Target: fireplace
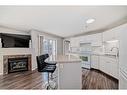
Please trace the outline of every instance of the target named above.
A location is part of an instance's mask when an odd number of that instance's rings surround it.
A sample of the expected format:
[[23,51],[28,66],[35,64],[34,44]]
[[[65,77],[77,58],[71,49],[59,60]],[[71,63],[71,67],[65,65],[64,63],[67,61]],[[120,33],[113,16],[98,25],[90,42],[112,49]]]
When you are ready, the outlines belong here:
[[27,57],[25,58],[9,58],[8,61],[8,73],[16,72],[21,71],[28,71],[28,58]]
[[31,60],[31,54],[26,54],[22,55],[4,55],[3,58],[3,73],[4,75],[7,74],[14,72],[25,71],[32,71],[32,70],[31,66],[32,68]]

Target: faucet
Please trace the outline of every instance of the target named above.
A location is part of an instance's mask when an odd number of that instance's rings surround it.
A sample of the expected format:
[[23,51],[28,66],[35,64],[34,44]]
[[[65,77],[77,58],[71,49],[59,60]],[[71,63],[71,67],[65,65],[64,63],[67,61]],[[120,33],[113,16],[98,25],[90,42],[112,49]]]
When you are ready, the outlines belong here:
[[113,51],[113,49],[117,49],[116,57],[120,56],[119,55],[119,48],[117,47],[113,47],[112,46],[111,51]]

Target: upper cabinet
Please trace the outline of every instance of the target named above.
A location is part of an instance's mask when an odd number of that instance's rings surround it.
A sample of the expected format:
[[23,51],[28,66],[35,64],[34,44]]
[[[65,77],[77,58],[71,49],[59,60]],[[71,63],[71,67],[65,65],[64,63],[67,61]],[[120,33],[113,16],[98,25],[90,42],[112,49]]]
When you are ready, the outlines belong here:
[[92,39],[91,35],[86,35],[78,37],[80,38],[80,43],[91,43]]
[[91,45],[94,46],[102,46],[102,33],[99,33],[91,35],[91,39],[92,37],[91,41]]
[[85,37],[79,42],[84,43],[82,42],[87,43],[91,43],[91,46],[102,46],[102,33],[99,33],[95,34],[83,36]]
[[102,46],[102,33],[96,33],[98,34],[87,35],[76,37],[72,37],[70,41],[71,41],[71,47],[79,47],[80,45],[80,43],[91,43],[91,46]]
[[78,48],[80,44],[79,45],[80,41],[79,37],[73,37],[69,39],[71,40],[70,41],[71,47],[77,47]]
[[110,30],[103,32],[103,40],[105,43],[105,41],[118,40],[119,38],[120,29],[122,28],[119,27],[115,27],[117,28],[114,28]]

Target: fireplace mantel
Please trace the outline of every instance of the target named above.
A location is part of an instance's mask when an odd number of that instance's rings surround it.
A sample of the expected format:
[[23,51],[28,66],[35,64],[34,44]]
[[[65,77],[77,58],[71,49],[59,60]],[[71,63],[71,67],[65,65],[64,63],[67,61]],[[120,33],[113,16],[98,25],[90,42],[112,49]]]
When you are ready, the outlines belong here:
[[28,71],[31,71],[32,70],[31,66],[32,68],[31,63],[31,54],[26,54],[22,55],[4,55],[3,58],[3,72],[4,76],[6,74],[8,74],[8,59],[11,58],[24,58],[28,57]]

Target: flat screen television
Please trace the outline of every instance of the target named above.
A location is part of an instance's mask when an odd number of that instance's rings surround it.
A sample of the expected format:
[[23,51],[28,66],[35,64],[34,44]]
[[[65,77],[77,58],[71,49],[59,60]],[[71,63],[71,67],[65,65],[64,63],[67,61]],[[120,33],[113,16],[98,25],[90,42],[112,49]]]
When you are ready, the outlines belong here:
[[2,48],[29,48],[29,41],[31,40],[31,36],[29,35],[24,35],[12,34],[0,33],[0,36],[2,44]]

